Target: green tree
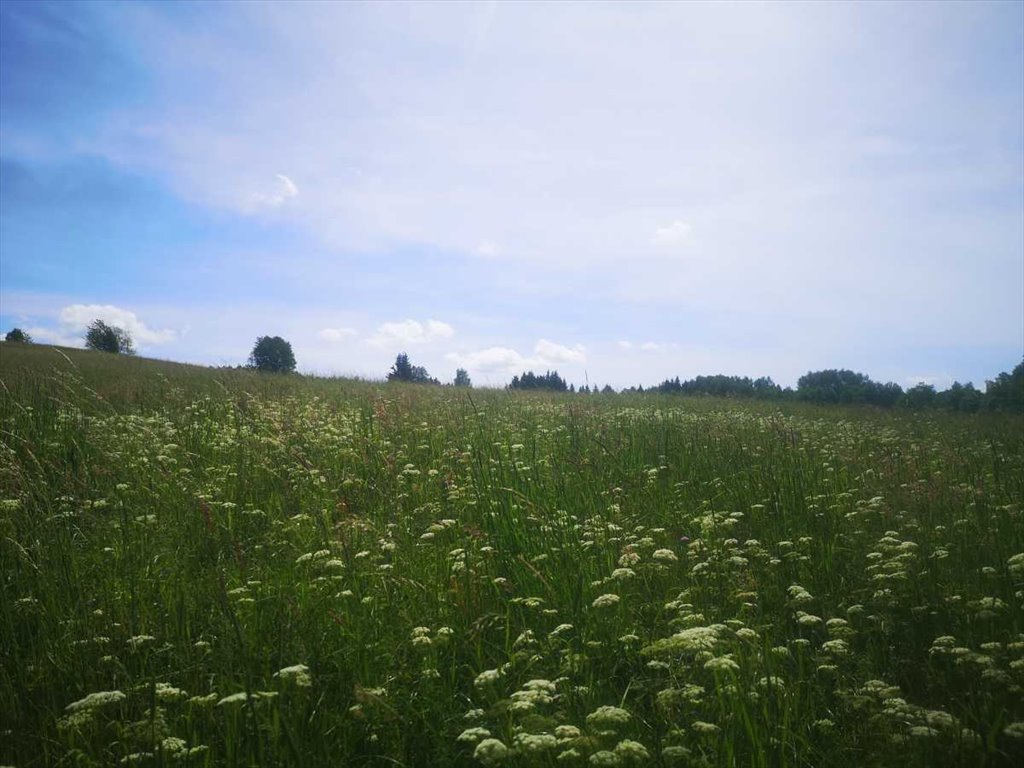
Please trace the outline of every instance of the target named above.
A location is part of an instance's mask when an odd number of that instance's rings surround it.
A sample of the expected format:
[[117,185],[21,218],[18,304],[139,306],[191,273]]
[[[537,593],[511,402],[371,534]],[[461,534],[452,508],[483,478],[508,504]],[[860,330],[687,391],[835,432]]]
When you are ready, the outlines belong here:
[[[514,376],[507,388],[511,389],[534,390],[538,389],[565,392],[569,390],[567,383],[559,375],[556,371],[547,371],[542,375],[536,374],[532,371],[528,371],[519,376]],[[584,387],[577,391],[590,394],[589,387]]]
[[290,343],[278,336],[258,336],[248,361],[248,366],[262,372],[287,373],[294,372],[296,367],[296,360]]
[[935,386],[921,382],[905,391],[904,397],[904,402],[907,407],[916,410],[922,409],[934,405],[936,400],[936,391]]
[[472,387],[471,380],[467,371],[462,368],[458,368],[455,375],[454,386],[459,387]]
[[988,407],[992,409],[1024,412],[1024,360],[1009,373],[1004,372],[999,374],[995,380],[987,381],[985,397]]
[[5,339],[6,342],[17,343],[32,343],[32,339],[30,335],[19,328],[14,328],[6,334]]
[[99,319],[95,319],[88,326],[85,335],[85,345],[87,349],[117,354],[135,355],[135,350],[132,338],[128,331],[119,327],[109,325]]
[[387,376],[388,381],[398,381],[412,383],[419,383],[440,384],[439,380],[432,378],[424,367],[412,365],[407,354],[403,352],[397,355],[395,363],[392,367]]

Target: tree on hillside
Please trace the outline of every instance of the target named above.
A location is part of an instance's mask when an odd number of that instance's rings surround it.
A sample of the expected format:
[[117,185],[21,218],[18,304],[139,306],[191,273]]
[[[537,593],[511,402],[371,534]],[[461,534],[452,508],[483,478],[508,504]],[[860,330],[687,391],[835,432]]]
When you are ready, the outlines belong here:
[[285,373],[295,372],[296,360],[290,343],[278,336],[258,336],[248,361],[248,366],[262,372]]
[[462,368],[458,368],[454,380],[454,386],[459,387],[472,387],[471,380],[467,371]]
[[86,349],[117,354],[135,355],[135,350],[132,338],[128,331],[119,327],[109,325],[99,319],[95,319],[88,326],[84,337]]
[[397,355],[395,362],[387,376],[388,382],[395,381],[414,383],[419,383],[440,384],[439,380],[432,378],[424,367],[412,365],[407,354],[403,352]]
[[986,398],[988,407],[992,409],[1024,412],[1024,360],[1013,369],[1012,373],[1001,372],[994,380],[986,381]]
[[14,328],[6,334],[5,339],[6,342],[17,343],[32,343],[32,339],[30,335],[19,328]]

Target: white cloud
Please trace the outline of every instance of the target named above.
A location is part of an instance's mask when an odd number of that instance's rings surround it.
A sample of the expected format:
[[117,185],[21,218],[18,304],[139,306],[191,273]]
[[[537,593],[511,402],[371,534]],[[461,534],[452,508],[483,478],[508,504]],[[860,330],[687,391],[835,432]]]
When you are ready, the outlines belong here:
[[448,353],[445,357],[450,361],[473,372],[485,374],[498,374],[511,375],[528,369],[549,368],[562,364],[582,364],[586,362],[585,348],[579,344],[569,347],[541,338],[535,345],[533,355],[527,356],[510,347],[495,346],[468,353]]
[[35,342],[40,343],[51,344],[60,346],[75,347],[81,346],[83,340],[81,335],[72,335],[64,331],[38,326],[33,326],[25,329]]
[[298,197],[299,189],[292,179],[283,174],[273,174],[276,181],[271,192],[265,192],[261,191],[251,194],[251,204],[248,208],[250,212],[254,208],[267,207],[278,208],[288,200]]
[[571,348],[541,338],[535,346],[534,350],[538,360],[547,363],[586,363],[585,347],[578,344]]
[[112,305],[82,304],[73,304],[63,308],[59,314],[59,321],[62,327],[60,332],[67,336],[72,332],[83,332],[92,321],[98,319],[110,325],[116,326],[128,331],[136,342],[141,345],[159,345],[175,341],[178,335],[174,330],[167,329],[161,330],[151,329],[131,311]]
[[660,345],[652,341],[647,341],[640,345],[640,349],[644,351],[658,351],[662,348]]
[[527,365],[527,359],[514,349],[496,346],[477,351],[466,353],[448,353],[445,357],[452,362],[471,371],[481,373],[509,374],[518,371]]
[[412,319],[408,319],[400,322],[387,322],[379,325],[374,335],[366,342],[372,346],[383,348],[399,345],[413,345],[422,344],[453,336],[455,332],[453,327],[449,324],[438,320],[429,320],[424,324]]
[[475,253],[479,256],[486,258],[493,258],[499,256],[501,252],[498,246],[490,240],[482,240],[475,249]]
[[631,349],[633,346],[632,342],[625,340],[621,340],[617,342],[617,345],[620,349],[627,350]]
[[680,245],[690,240],[692,233],[692,229],[691,225],[680,220],[674,220],[672,223],[666,226],[656,228],[651,238],[651,244],[657,247],[670,247]]
[[324,328],[318,332],[318,336],[322,339],[332,342],[337,342],[349,337],[356,336],[357,332],[355,329],[344,327],[338,328]]
[[[1020,12],[947,3],[932,7],[917,36],[904,35],[914,4],[748,5],[674,3],[643,7],[632,4],[456,4],[425,6],[318,4],[296,14],[277,4],[260,2],[239,13],[209,13],[201,25],[160,5],[130,5],[115,14],[118,34],[161,98],[122,105],[83,125],[69,151],[91,150],[197,204],[238,210],[258,191],[264,211],[311,236],[283,266],[306,283],[295,302],[326,285],[345,284],[356,301],[380,295],[359,280],[374,269],[398,268],[409,285],[402,257],[431,268],[435,255],[467,254],[466,267],[447,262],[444,280],[431,281],[431,306],[495,316],[493,325],[459,324],[481,333],[466,348],[506,344],[530,356],[532,341],[583,316],[594,339],[631,332],[634,349],[657,328],[673,324],[680,344],[699,337],[719,354],[707,360],[711,372],[748,355],[722,349],[735,333],[759,332],[772,375],[815,368],[833,349],[851,367],[861,347],[898,362],[892,377],[933,369],[930,356],[910,357],[904,339],[932,349],[982,340],[1013,351],[1021,349],[1022,261],[1020,197],[1020,72],[980,90],[970,86],[992,66],[978,51],[1014,49]],[[624,355],[603,364],[597,344],[589,353],[590,372],[632,378],[638,363],[660,376],[661,353]],[[358,321],[326,316],[309,329],[349,322],[371,330],[373,306]],[[550,291],[552,300],[521,310],[531,291]],[[984,372],[941,362],[959,378],[979,379]],[[504,336],[527,314],[529,336]],[[314,268],[304,256],[319,246],[325,257]],[[18,140],[18,121],[11,121],[5,142]],[[364,40],[389,40],[385,48],[361,45]],[[687,252],[685,275],[674,255]],[[723,330],[700,334],[710,320]],[[282,295],[271,282],[263,295]]]
[[454,330],[452,326],[444,322],[433,320],[428,320],[426,330],[427,340],[435,338],[451,338],[454,334]]

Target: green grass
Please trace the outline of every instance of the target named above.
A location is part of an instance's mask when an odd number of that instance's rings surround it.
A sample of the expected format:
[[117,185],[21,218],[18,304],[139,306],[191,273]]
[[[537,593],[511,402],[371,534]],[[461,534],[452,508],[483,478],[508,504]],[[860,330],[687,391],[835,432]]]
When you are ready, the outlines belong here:
[[1024,422],[1020,417],[927,415],[651,396],[549,396],[259,375],[45,347],[0,345],[0,648],[0,765],[444,766],[665,765],[844,766],[1009,765],[1024,759]]

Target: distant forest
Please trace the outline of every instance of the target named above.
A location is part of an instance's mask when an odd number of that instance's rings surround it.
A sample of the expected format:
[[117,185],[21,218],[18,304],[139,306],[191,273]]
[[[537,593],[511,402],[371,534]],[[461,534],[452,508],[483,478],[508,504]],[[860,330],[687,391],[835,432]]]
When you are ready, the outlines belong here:
[[[905,390],[899,384],[875,382],[865,374],[843,369],[831,369],[807,373],[798,380],[796,389],[780,387],[769,377],[756,378],[722,375],[699,376],[685,381],[678,377],[667,379],[657,386],[646,389],[642,386],[625,389],[623,393],[654,392],[668,394],[808,402],[820,404],[865,404],[886,408],[901,407],[916,410],[932,408],[967,413],[989,410],[1024,412],[1024,361],[1008,373],[1001,373],[993,380],[986,381],[986,390],[981,391],[972,384],[955,382],[946,390],[937,390],[933,385],[922,383]],[[515,390],[540,390],[576,392],[555,370],[538,375],[530,371],[513,378],[508,388]],[[613,389],[606,385],[602,390],[586,385],[578,390],[582,394],[613,393]]]
[[[830,369],[809,372],[799,378],[796,388],[778,386],[770,377],[751,378],[731,375],[703,375],[683,381],[678,376],[646,389],[641,385],[620,390],[622,394],[651,392],[672,395],[707,396],[782,401],[800,401],[818,404],[862,404],[885,408],[899,407],[914,410],[934,409],[966,413],[993,411],[1024,413],[1024,364],[1023,360],[1010,372],[1004,372],[986,382],[985,391],[979,390],[971,383],[954,382],[949,388],[941,391],[923,382],[905,390],[895,382],[876,382],[865,374],[845,369]],[[295,373],[296,363],[290,343],[280,337],[262,336],[257,339],[246,366],[238,366],[271,373]],[[528,371],[513,377],[506,390],[533,390],[582,394],[617,394],[612,387],[586,384],[577,389],[552,369],[540,374]],[[127,330],[110,326],[97,319],[91,323],[85,336],[86,348],[117,354],[135,354],[132,338]],[[441,385],[441,381],[431,376],[425,367],[412,364],[407,353],[401,352],[386,377],[389,382]],[[15,327],[4,336],[4,343],[32,344],[31,335]],[[452,385],[458,387],[472,387],[468,371],[459,367]]]

